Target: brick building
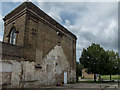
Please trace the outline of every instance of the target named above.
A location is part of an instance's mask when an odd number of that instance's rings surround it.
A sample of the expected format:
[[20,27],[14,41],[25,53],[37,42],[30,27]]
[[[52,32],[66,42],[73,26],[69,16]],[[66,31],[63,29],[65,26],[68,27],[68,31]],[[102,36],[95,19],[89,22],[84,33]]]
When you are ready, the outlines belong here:
[[35,5],[31,2],[24,2],[4,17],[4,33],[3,42],[0,43],[2,51],[0,54],[2,57],[1,62],[2,66],[2,70],[0,76],[2,79],[0,82],[0,84],[6,84],[7,87],[10,87],[15,88],[13,87],[21,88],[28,87],[26,88],[41,87],[41,85],[54,85],[61,82],[67,83],[68,82],[72,82],[76,81],[76,40],[77,40],[76,36],[69,31],[49,16],[41,10]]

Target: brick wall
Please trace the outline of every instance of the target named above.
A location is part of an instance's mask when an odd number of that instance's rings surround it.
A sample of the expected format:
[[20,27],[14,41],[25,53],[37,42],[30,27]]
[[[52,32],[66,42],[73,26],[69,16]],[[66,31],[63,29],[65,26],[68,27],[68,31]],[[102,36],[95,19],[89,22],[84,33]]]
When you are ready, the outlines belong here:
[[23,47],[18,46],[9,44],[4,42],[0,42],[0,44],[2,44],[0,47],[2,50],[2,52],[0,52],[1,56],[2,54],[2,59],[5,60],[5,59],[8,60],[22,60],[20,59],[24,57],[23,54]]

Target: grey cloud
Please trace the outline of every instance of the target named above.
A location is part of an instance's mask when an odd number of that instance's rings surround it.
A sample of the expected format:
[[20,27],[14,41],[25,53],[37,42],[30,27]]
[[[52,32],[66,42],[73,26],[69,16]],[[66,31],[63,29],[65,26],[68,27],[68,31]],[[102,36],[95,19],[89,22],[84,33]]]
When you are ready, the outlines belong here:
[[[116,3],[113,2],[111,3],[106,2],[102,3],[90,2],[84,3],[86,2],[59,2],[37,2],[38,5],[40,9],[41,9],[58,21],[58,22],[64,26],[69,30],[76,35],[78,39],[77,42],[77,62],[81,54],[83,48],[85,48],[92,44],[94,41],[94,43],[98,43],[106,49],[112,49],[117,51],[118,43],[118,27],[117,23],[118,17],[118,8],[117,10],[118,5],[116,1]],[[68,14],[67,16],[63,15],[63,13]],[[74,16],[71,16],[72,15]]]
[[[116,51],[117,49],[118,42],[117,37],[118,39],[117,29],[118,31],[117,24],[118,15],[117,8],[117,3],[79,3],[73,4],[69,3],[67,4],[63,3],[65,4],[58,3],[60,4],[56,4],[55,7],[58,13],[58,15],[63,11],[63,7],[66,13],[70,13],[72,12],[76,14],[77,16],[78,17],[74,17],[75,21],[73,25],[71,25],[69,21],[69,25],[66,26],[70,31],[76,35],[78,39],[77,42],[77,60],[79,56],[80,58],[81,51],[82,53],[82,49],[87,47],[94,42],[94,43],[98,43],[103,47],[106,49],[112,49]],[[115,25],[110,24],[112,23],[113,21]],[[54,4],[52,4],[53,6],[51,6],[52,8],[54,7]],[[79,52],[80,54],[78,54]]]

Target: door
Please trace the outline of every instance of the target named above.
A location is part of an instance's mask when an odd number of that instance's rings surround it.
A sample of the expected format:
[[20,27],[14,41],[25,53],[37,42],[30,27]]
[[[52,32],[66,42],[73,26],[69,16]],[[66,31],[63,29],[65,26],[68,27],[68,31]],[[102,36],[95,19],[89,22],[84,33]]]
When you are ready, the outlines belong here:
[[64,72],[64,84],[67,84],[67,72]]

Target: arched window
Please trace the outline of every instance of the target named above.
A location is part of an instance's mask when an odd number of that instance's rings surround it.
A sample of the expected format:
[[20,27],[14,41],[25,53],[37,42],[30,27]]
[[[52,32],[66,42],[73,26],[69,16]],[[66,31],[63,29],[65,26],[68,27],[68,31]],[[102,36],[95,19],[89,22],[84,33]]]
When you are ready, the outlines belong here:
[[16,29],[14,27],[11,31],[9,39],[9,43],[11,44],[15,44],[16,38]]

